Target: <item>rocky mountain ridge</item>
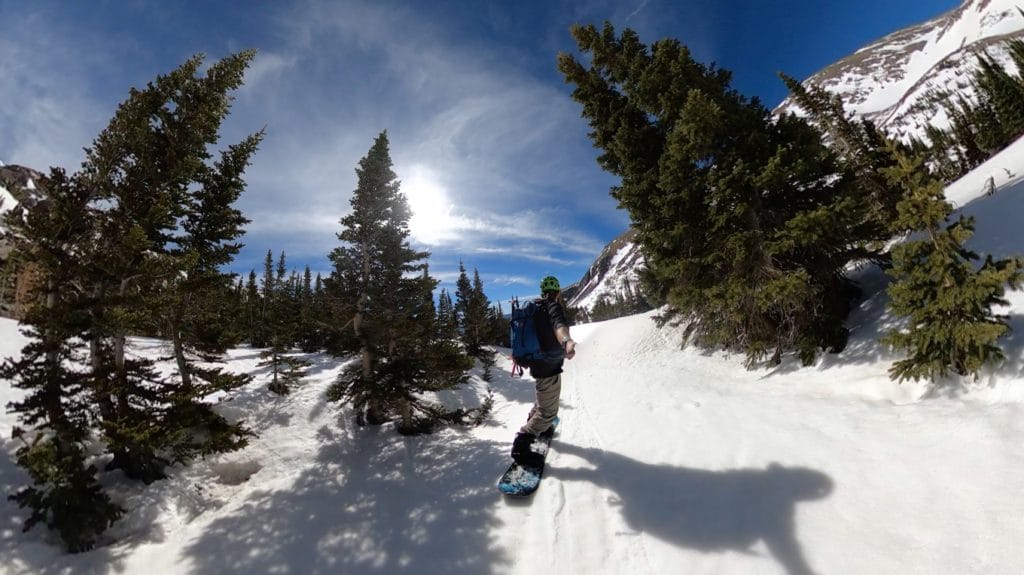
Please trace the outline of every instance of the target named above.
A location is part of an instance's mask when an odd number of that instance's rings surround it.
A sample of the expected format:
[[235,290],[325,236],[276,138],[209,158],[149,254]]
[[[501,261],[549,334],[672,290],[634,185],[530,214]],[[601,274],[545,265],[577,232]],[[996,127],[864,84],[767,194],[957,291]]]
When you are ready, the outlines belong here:
[[[923,136],[923,126],[929,124],[943,127],[949,123],[945,113],[936,105],[936,98],[944,94],[962,95],[973,99],[972,72],[977,66],[977,54],[987,53],[999,62],[1012,68],[1003,45],[1009,39],[1024,38],[1024,16],[1016,0],[965,0],[960,6],[925,22],[896,31],[831,64],[802,82],[806,85],[816,85],[840,96],[848,110],[857,116],[870,120],[894,137]],[[775,109],[775,113],[802,112],[788,97]]]
[[580,280],[563,291],[568,306],[590,310],[604,296],[612,298],[623,293],[627,282],[637,286],[639,279],[639,272],[643,265],[643,256],[637,243],[635,230],[629,229],[605,246],[601,253]]

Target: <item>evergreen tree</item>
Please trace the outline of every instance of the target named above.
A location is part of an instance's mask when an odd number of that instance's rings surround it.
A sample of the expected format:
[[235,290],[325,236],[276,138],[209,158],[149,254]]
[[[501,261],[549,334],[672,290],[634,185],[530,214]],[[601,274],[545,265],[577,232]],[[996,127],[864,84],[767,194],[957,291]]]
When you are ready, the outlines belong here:
[[327,305],[325,283],[319,272],[314,279],[312,301],[311,324],[316,341],[315,350],[321,350],[325,348],[327,344],[327,329],[328,323],[326,319],[330,317],[330,311]]
[[410,248],[408,222],[412,214],[392,167],[387,134],[383,131],[357,167],[358,184],[351,200],[352,211],[341,220],[343,231],[337,235],[344,244],[330,253],[335,269],[332,275],[339,283],[338,293],[357,294],[357,305],[350,323],[359,344],[360,361],[340,375],[329,391],[330,399],[350,402],[356,411],[358,423],[382,424],[392,413],[399,416],[399,430],[410,433],[425,430],[423,420],[417,420],[413,411],[423,412],[428,422],[443,416],[438,407],[421,400],[419,393],[453,387],[460,382],[466,366],[465,359],[451,343],[436,339],[431,299],[436,283],[426,272],[427,253]]
[[[360,296],[358,291],[361,266],[357,261],[351,259],[356,253],[335,250],[330,256],[334,263],[334,268],[329,276],[324,279],[321,303],[324,317],[330,318],[330,321],[321,324],[324,346],[327,351],[337,356],[342,356],[358,352],[360,348],[360,341],[352,328],[356,317]],[[344,263],[338,263],[348,258]]]
[[462,306],[462,321],[460,330],[463,342],[469,355],[476,357],[485,354],[484,346],[490,337],[488,317],[488,311],[490,304],[483,290],[483,285],[478,272],[474,267],[473,281],[463,295],[463,289],[460,285],[460,295],[464,298],[461,302]]
[[730,73],[695,61],[687,48],[671,38],[646,46],[627,28],[619,36],[608,22],[601,30],[591,26],[576,26],[571,31],[589,66],[569,54],[559,54],[558,64],[591,126],[590,137],[601,152],[597,163],[622,180],[610,193],[630,213],[650,275],[650,297],[670,304],[676,318],[689,321],[689,331],[701,344],[741,350],[751,363],[770,357],[771,365],[780,362],[783,352],[796,351],[807,364],[820,349],[839,351],[846,345],[847,329],[842,325],[857,291],[842,270],[853,259],[872,255],[860,225],[867,220],[851,175],[843,173],[834,154],[823,143],[819,131],[791,115],[775,120],[758,100],[745,98],[730,87]]
[[979,68],[975,75],[976,88],[980,93],[981,105],[989,104],[994,111],[997,121],[988,126],[991,153],[997,152],[1016,139],[1024,132],[1024,86],[1019,79],[1012,76],[989,56],[981,54],[978,58]]
[[458,322],[455,307],[449,294],[446,289],[442,289],[438,300],[437,315],[438,337],[442,339],[448,339],[455,340],[458,336]]
[[271,372],[271,381],[268,387],[272,392],[282,395],[289,393],[291,385],[300,382],[310,362],[288,355],[298,338],[299,323],[296,321],[298,304],[298,283],[296,274],[288,275],[286,254],[282,251],[279,255],[275,269],[273,262],[273,255],[271,250],[265,258],[265,272],[263,289],[264,305],[264,323],[266,331],[268,348],[261,353],[260,367],[269,367]]
[[[232,205],[244,188],[242,174],[262,135],[254,135],[229,148],[214,162],[208,148],[218,143],[220,126],[230,110],[231,92],[239,87],[254,51],[245,51],[216,62],[199,78],[202,56],[192,57],[172,73],[158,77],[143,90],[134,90],[87,152],[82,176],[106,204],[98,236],[102,245],[90,263],[89,275],[95,301],[90,329],[92,362],[105,439],[114,456],[111,466],[147,482],[161,477],[166,464],[209,452],[234,450],[245,444],[245,429],[218,416],[201,398],[214,390],[229,390],[246,382],[246,378],[223,373],[221,369],[197,369],[195,359],[211,360],[234,339],[224,328],[229,322],[218,314],[219,302],[230,289],[231,279],[217,270],[239,250],[236,241],[246,220]],[[155,328],[162,329],[173,342],[179,381],[173,382],[155,370],[151,361],[126,357],[125,346],[127,335]],[[198,376],[205,384],[197,385],[192,376]]]
[[256,282],[256,274],[254,270],[251,270],[245,288],[245,321],[247,329],[247,337],[249,344],[255,347],[263,347],[265,344],[265,339],[261,316],[262,304],[259,289]]
[[1024,131],[1024,78],[1019,71],[1024,70],[1024,41],[1013,39],[1004,45],[1017,69],[1016,75],[1011,74],[992,57],[984,53],[978,56],[978,66],[971,78],[974,97],[972,101],[959,94],[944,92],[932,92],[928,98],[944,111],[949,120],[949,128],[927,128],[927,135],[932,147],[927,152],[929,163],[939,169],[938,173],[948,181],[959,178],[1017,139]]
[[299,319],[298,340],[301,350],[308,353],[318,351],[321,347],[319,332],[316,320],[318,313],[316,306],[316,298],[311,270],[307,264],[304,271],[299,302]]
[[891,273],[895,279],[889,290],[892,312],[908,319],[907,326],[890,331],[883,340],[895,349],[908,352],[909,357],[894,364],[890,371],[892,378],[898,380],[942,377],[951,372],[961,375],[976,375],[983,365],[1003,360],[1004,354],[995,341],[1009,330],[1005,317],[993,313],[992,306],[1007,304],[1002,296],[1007,285],[1017,289],[1024,278],[1024,260],[1013,258],[995,261],[989,255],[977,270],[973,263],[979,256],[966,249],[965,243],[973,233],[973,219],[962,216],[943,230],[941,225],[953,211],[945,199],[942,183],[927,172],[920,157],[911,158],[895,150],[897,165],[887,170],[888,177],[906,189],[908,196],[898,206],[901,223],[908,228],[924,230],[923,238],[906,241],[893,247],[893,267]]
[[68,178],[61,169],[53,169],[46,183],[47,200],[30,209],[20,205],[7,214],[6,223],[19,250],[36,266],[38,294],[22,321],[30,341],[23,349],[19,360],[6,359],[0,367],[0,378],[10,380],[14,388],[25,390],[25,397],[6,406],[20,418],[13,436],[22,442],[16,453],[17,463],[32,477],[32,483],[10,497],[20,506],[32,510],[23,529],[27,530],[41,522],[58,533],[70,552],[91,550],[97,537],[123,513],[108,497],[97,483],[95,467],[87,463],[84,442],[89,438],[93,415],[89,405],[89,373],[70,367],[83,359],[85,348],[80,336],[88,320],[86,294],[81,291],[83,253],[91,250],[95,233],[96,211],[93,192],[77,178]]
[[488,330],[489,334],[489,343],[503,347],[511,347],[510,336],[510,319],[505,315],[500,301],[496,306],[492,306],[489,311],[488,320],[489,326]]
[[465,267],[460,259],[459,266],[459,276],[456,281],[455,308],[456,319],[459,333],[463,335],[467,320],[466,318],[469,313],[470,302],[473,296],[472,285],[467,274]]
[[887,150],[887,146],[893,145],[870,121],[854,119],[852,114],[846,112],[838,95],[833,94],[818,86],[805,87],[794,79],[784,74],[779,75],[789,89],[791,98],[807,112],[812,120],[828,137],[830,148],[836,152],[837,159],[858,192],[858,204],[867,208],[859,212],[855,237],[872,239],[875,252],[863,254],[874,260],[886,260],[882,247],[896,233],[904,231],[892,228],[896,221],[896,205],[902,198],[902,188],[892,185],[883,174],[884,170],[892,165],[892,157]]

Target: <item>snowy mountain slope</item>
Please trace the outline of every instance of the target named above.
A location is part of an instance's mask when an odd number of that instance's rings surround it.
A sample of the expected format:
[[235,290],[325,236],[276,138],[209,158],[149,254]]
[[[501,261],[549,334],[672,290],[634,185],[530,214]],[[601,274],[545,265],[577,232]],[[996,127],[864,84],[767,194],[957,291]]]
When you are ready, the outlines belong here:
[[[16,201],[14,197],[4,186],[0,185],[0,217],[11,209],[16,205]],[[2,226],[1,222],[0,226]]]
[[[19,531],[25,515],[7,500],[0,500],[0,573],[300,573],[531,574],[535,573],[882,574],[1017,574],[1024,563],[1024,498],[1024,329],[1024,291],[1008,294],[1014,335],[1003,342],[1009,361],[978,380],[937,390],[924,383],[892,384],[886,373],[894,358],[876,339],[894,321],[885,312],[884,278],[870,269],[860,278],[867,296],[850,318],[851,340],[843,355],[827,355],[807,369],[790,360],[771,370],[744,370],[742,358],[680,347],[679,329],[655,329],[651,313],[573,327],[579,355],[565,366],[560,427],[540,490],[529,501],[505,501],[495,488],[513,436],[532,403],[532,381],[508,376],[509,360],[500,356],[491,386],[495,401],[491,417],[481,427],[445,429],[429,437],[402,438],[390,428],[353,427],[350,414],[325,401],[325,390],[345,362],[317,355],[310,378],[284,399],[266,391],[267,374],[257,369],[258,350],[233,350],[231,369],[257,373],[256,381],[219,406],[230,417],[244,417],[260,434],[246,450],[173,469],[170,478],[147,487],[124,482],[116,472],[102,478],[129,513],[111,531],[107,545],[83,555],[63,555],[45,530]],[[979,219],[971,248],[1003,254],[1024,251],[1024,233],[1014,217],[1024,211],[1024,181],[1003,171],[1024,174],[1024,145],[1020,141],[947,190],[966,211]],[[12,461],[14,415],[0,411],[0,490],[9,491],[27,480]],[[25,342],[12,321],[0,319],[0,356],[15,355]],[[451,403],[479,401],[486,384],[476,376],[468,389],[444,397]],[[167,354],[159,340],[134,340],[134,352],[152,357]],[[979,183],[1001,174],[996,194],[987,197]],[[0,404],[22,395],[0,380]]]
[[36,182],[41,181],[44,175],[39,172],[23,166],[13,165],[6,165],[0,162],[0,234],[4,231],[2,216],[12,209],[22,201],[27,201],[31,204],[39,201],[42,197],[41,190],[37,187]]
[[638,246],[635,242],[636,233],[631,228],[613,240],[604,249],[581,279],[563,291],[567,304],[571,307],[583,308],[589,310],[603,297],[614,297],[623,293],[626,282],[638,286],[639,278],[638,272],[643,266],[643,257]]
[[[875,123],[894,135],[922,134],[921,126],[927,123],[942,125],[947,121],[943,113],[934,113],[927,104],[927,93],[938,90],[971,96],[973,89],[969,83],[971,72],[976,66],[976,54],[986,51],[1005,64],[1008,58],[998,44],[1010,38],[1024,38],[1024,18],[1019,11],[1017,0],[964,0],[962,5],[929,21],[897,31],[836,62],[806,79],[803,83],[817,85],[840,96],[848,110]],[[798,111],[793,103],[786,98],[775,112]]]

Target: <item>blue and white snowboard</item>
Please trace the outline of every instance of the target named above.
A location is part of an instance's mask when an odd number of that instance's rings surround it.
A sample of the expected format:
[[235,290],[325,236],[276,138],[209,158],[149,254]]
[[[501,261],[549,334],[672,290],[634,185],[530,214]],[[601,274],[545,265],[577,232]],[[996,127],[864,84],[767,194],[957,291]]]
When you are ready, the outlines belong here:
[[531,450],[542,458],[539,466],[523,465],[513,461],[498,482],[498,489],[506,495],[517,497],[524,497],[532,494],[539,486],[544,470],[544,460],[549,449],[550,443],[560,419],[556,417],[550,429],[538,436],[537,440],[531,445]]

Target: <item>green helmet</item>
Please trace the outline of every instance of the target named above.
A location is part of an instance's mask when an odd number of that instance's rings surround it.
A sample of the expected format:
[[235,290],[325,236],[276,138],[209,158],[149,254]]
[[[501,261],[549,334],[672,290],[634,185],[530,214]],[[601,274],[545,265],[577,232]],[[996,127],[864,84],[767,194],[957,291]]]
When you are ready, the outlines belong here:
[[560,286],[559,281],[556,277],[552,276],[548,276],[541,280],[540,285],[540,289],[542,293],[550,291],[560,291]]

